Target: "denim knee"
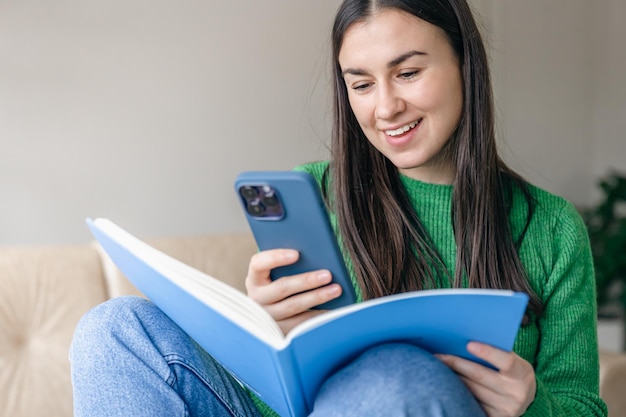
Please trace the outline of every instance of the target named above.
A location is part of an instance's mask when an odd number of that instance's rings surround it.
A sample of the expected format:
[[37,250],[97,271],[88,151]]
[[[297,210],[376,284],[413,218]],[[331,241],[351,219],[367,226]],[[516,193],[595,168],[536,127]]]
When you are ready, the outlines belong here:
[[163,312],[150,301],[137,297],[123,297],[110,300],[94,308],[84,315],[76,329],[70,352],[74,390],[75,416],[180,416],[184,415],[259,416],[258,412],[247,392],[234,380],[178,326]]
[[96,306],[83,315],[79,321],[75,329],[70,347],[70,358],[74,358],[83,353],[87,353],[92,352],[92,348],[97,347],[102,348],[108,338],[116,332],[118,328],[123,327],[129,323],[128,318],[141,313],[139,312],[156,308],[151,302],[143,298],[135,296],[125,296],[112,299]]
[[448,367],[428,352],[414,345],[403,343],[389,343],[373,347],[363,353],[347,367],[348,372],[361,381],[367,382],[359,385],[364,391],[363,395],[384,393],[387,398],[398,396],[402,399],[409,392],[424,392],[422,385],[426,380],[430,381],[431,388],[429,396],[433,394],[432,390],[441,387],[444,391],[447,384],[454,383],[459,379]]
[[402,343],[389,343],[370,348],[342,369],[337,372],[324,383],[317,396],[312,416],[339,417],[366,415],[383,415],[396,417],[417,416],[441,417],[446,416],[462,417],[467,416],[485,416],[477,402],[458,377],[444,364],[428,352],[414,345]]

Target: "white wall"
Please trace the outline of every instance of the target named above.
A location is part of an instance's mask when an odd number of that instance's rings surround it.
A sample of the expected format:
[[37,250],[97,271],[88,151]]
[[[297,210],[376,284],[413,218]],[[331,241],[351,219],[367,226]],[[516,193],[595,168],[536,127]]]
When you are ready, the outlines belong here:
[[63,242],[83,242],[90,238],[83,221],[86,216],[107,216],[141,235],[185,234],[246,229],[239,209],[231,186],[237,173],[249,169],[291,169],[294,165],[326,156],[324,144],[328,136],[326,78],[326,44],[337,1],[249,0],[228,1],[158,0],[54,0],[0,1],[0,230],[0,244]]
[[612,168],[626,173],[626,82],[622,77],[626,72],[626,49],[623,45],[626,29],[621,22],[626,14],[626,4],[621,0],[482,0],[474,0],[475,4],[482,15],[490,45],[502,150],[506,160],[529,180],[582,206],[592,203],[598,196],[597,180]]
[[[140,235],[191,234],[246,229],[231,184],[238,171],[249,169],[288,169],[299,163],[324,157],[328,134],[327,103],[327,44],[331,21],[339,0],[247,0],[212,2],[153,0],[54,0],[0,1],[0,244],[74,243],[90,239],[82,220],[88,216],[107,216]],[[533,182],[583,205],[593,198],[594,181],[611,166],[626,171],[626,86],[625,29],[620,20],[626,13],[624,0],[473,0],[482,17],[490,44],[501,133],[507,161]]]
[[607,170],[613,168],[617,169],[622,173],[626,172],[626,26],[623,21],[626,16],[626,2],[622,0],[597,0],[594,4],[602,7],[592,7],[593,29],[592,36],[594,41],[591,58],[593,73],[592,77],[593,83],[591,99],[593,110],[592,114],[593,120],[592,128],[593,148],[594,155],[592,169],[594,177],[606,174]]
[[527,1],[495,1],[494,29],[500,42],[497,54],[498,66],[498,108],[508,161],[523,174],[537,184],[579,202],[585,201],[588,197],[591,147],[590,110],[591,72],[588,64],[591,48],[589,31],[588,0],[567,0],[567,8],[562,1],[531,0]]

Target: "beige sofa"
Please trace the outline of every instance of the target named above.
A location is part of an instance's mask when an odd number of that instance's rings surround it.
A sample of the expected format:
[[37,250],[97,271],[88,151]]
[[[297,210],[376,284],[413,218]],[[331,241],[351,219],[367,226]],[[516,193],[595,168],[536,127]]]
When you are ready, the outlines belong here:
[[[64,247],[0,247],[0,417],[72,417],[72,400],[68,356],[68,349],[74,328],[80,317],[93,306],[109,298],[124,294],[139,294],[108,262],[103,260],[95,243],[80,246]],[[195,237],[179,237],[151,240],[151,244],[198,269],[208,272],[243,290],[243,283],[249,258],[257,250],[250,236],[233,234]],[[611,417],[626,416],[626,355],[603,353],[601,357],[601,394],[608,404]]]

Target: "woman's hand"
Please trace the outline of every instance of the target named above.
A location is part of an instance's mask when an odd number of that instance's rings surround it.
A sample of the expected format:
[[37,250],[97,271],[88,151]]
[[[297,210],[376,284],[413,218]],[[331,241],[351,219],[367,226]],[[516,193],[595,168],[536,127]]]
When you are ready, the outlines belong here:
[[330,284],[332,279],[330,272],[326,270],[313,271],[302,274],[280,278],[274,281],[270,280],[270,269],[291,264],[297,260],[299,255],[297,251],[288,249],[274,249],[260,252],[252,256],[245,283],[248,296],[264,307],[277,322],[285,335],[296,325],[324,311],[310,309],[335,298],[341,295],[341,288],[339,284]]
[[488,345],[471,341],[467,346],[468,352],[489,363],[496,367],[499,371],[494,370],[477,363],[458,357],[450,355],[435,355],[457,373],[474,396],[479,402],[488,417],[519,417],[524,413],[535,398],[536,388],[536,383],[534,370],[531,364],[512,352],[506,352]]

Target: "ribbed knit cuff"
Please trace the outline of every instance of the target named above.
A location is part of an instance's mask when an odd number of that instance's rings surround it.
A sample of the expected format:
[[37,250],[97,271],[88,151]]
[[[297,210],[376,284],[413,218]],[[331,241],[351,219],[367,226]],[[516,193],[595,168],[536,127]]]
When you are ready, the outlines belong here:
[[524,417],[545,417],[552,416],[553,409],[553,405],[551,399],[551,395],[540,380],[536,380],[536,392],[534,401],[530,405],[526,412],[524,413]]

